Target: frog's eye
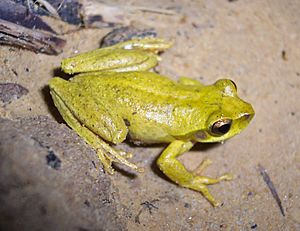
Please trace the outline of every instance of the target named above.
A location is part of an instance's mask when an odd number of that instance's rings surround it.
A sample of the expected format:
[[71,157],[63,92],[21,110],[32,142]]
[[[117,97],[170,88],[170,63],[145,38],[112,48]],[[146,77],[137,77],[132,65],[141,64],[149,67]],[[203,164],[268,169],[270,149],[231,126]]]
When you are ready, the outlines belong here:
[[218,136],[226,134],[230,129],[231,128],[232,120],[228,119],[221,119],[217,121],[211,126],[211,133],[214,135],[220,135]]
[[234,81],[230,80],[235,89],[236,91],[237,89],[237,87]]

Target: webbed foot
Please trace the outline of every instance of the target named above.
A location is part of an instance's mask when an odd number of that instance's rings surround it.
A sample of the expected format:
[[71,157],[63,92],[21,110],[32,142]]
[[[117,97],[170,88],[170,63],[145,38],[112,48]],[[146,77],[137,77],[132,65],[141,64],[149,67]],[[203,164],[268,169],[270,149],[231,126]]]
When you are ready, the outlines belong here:
[[96,150],[98,156],[104,168],[104,171],[110,174],[114,174],[114,168],[113,170],[112,163],[114,162],[123,164],[134,170],[138,172],[143,172],[144,170],[143,168],[139,167],[135,164],[128,161],[127,159],[131,158],[132,157],[132,153],[126,152],[121,150],[117,150],[113,148],[103,141],[101,139],[101,142],[97,142],[98,147]]

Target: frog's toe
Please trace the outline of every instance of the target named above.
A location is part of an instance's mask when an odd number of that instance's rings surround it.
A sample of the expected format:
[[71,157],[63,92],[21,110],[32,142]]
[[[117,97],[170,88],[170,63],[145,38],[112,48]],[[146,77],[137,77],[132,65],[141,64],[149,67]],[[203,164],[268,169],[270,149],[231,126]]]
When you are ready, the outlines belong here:
[[209,159],[204,159],[198,166],[196,169],[194,169],[192,173],[195,175],[199,175],[200,176],[205,169],[210,165],[212,164],[212,161]]
[[101,147],[97,149],[97,153],[99,158],[103,165],[105,171],[112,174],[113,172],[112,164],[113,162],[123,164],[134,170],[138,172],[142,172],[144,170],[126,159],[132,157],[132,154],[124,151],[114,149],[104,142],[101,142]]
[[[136,165],[128,161],[127,160],[127,159],[131,159],[133,156],[134,155],[130,152],[126,152],[122,150],[115,150],[115,152],[116,152],[122,157],[124,157],[124,161],[123,163],[121,159],[119,159],[121,164],[122,163],[126,165],[140,173],[144,172],[144,168],[136,166]],[[130,163],[130,167],[128,164],[125,163]]]
[[217,183],[221,181],[228,181],[233,179],[233,175],[229,173],[226,173],[218,177],[217,179],[205,177],[201,176],[201,175],[206,168],[213,163],[212,162],[210,159],[204,159],[199,165],[197,168],[192,171],[192,173],[195,177],[196,176],[202,177],[203,182],[201,183],[209,184],[213,184]]
[[96,150],[98,157],[103,166],[104,171],[107,173],[112,175],[114,172],[114,170],[112,166],[112,159],[107,155],[106,154],[106,153],[101,150]]
[[127,159],[131,159],[133,156],[134,155],[130,152],[126,152],[121,150],[119,150],[119,154],[125,158]]
[[232,174],[228,173],[221,175],[218,179],[221,181],[229,181],[233,179],[234,177]]
[[212,195],[209,191],[205,183],[198,183],[202,181],[202,179],[199,179],[197,176],[190,185],[184,186],[191,189],[192,189],[196,191],[201,192],[202,195],[215,207],[220,205],[220,204]]

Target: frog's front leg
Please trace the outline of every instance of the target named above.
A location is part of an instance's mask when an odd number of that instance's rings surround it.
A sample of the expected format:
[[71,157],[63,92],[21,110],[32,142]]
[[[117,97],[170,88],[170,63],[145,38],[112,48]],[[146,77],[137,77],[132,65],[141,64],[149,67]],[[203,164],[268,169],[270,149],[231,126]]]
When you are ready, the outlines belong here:
[[197,169],[197,171],[191,172],[186,169],[176,158],[183,153],[191,149],[193,145],[193,143],[189,141],[188,142],[176,140],[171,143],[163,152],[158,159],[157,163],[162,172],[166,175],[173,181],[181,186],[195,190],[201,192],[208,201],[214,206],[218,206],[219,204],[210,193],[207,187],[207,185],[211,184],[215,184],[221,181],[226,180],[231,180],[232,176],[229,174],[225,174],[217,178],[211,178],[197,175],[208,165],[211,163],[208,160],[204,161]]

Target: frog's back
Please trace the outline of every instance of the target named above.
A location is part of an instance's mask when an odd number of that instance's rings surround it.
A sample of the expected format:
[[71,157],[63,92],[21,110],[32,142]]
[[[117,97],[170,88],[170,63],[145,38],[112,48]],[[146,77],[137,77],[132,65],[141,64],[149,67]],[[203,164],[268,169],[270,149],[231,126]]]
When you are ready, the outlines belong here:
[[121,92],[122,94],[129,93],[133,96],[140,97],[142,93],[144,99],[148,96],[154,97],[156,94],[160,99],[165,98],[192,99],[196,97],[195,92],[200,90],[195,89],[193,90],[189,87],[180,85],[174,81],[166,77],[157,74],[152,72],[143,72],[139,71],[137,72],[121,72],[123,73],[108,72],[88,74],[83,74],[75,77],[71,82],[77,82],[84,85],[89,86],[93,89],[98,91],[102,89],[106,91],[117,92]]

